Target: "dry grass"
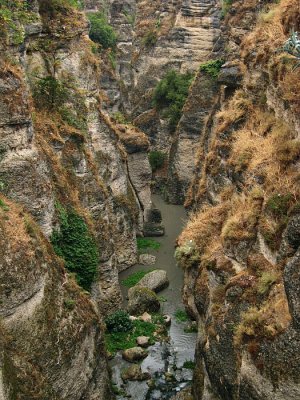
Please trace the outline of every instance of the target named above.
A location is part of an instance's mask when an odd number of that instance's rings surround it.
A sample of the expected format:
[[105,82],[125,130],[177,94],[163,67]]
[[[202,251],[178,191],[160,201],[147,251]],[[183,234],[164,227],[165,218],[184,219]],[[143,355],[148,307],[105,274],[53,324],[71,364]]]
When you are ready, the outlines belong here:
[[240,323],[235,330],[234,342],[238,346],[245,340],[253,338],[259,338],[272,339],[276,336],[285,331],[291,322],[291,317],[289,313],[288,304],[285,293],[283,284],[281,283],[274,286],[267,301],[260,307],[250,307],[246,312],[242,314],[242,318]]

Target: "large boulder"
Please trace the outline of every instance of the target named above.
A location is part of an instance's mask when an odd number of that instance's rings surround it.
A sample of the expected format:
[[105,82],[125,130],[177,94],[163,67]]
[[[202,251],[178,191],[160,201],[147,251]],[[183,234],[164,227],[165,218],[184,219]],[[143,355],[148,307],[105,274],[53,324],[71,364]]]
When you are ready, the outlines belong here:
[[162,270],[154,270],[145,275],[138,283],[135,287],[145,287],[157,293],[165,288],[169,285],[169,282],[166,271]]
[[160,303],[158,298],[156,294],[151,290],[147,288],[135,286],[129,290],[128,295],[129,300],[128,303],[128,310],[129,314],[134,315],[140,315],[146,312],[155,313],[159,311],[160,307]]
[[121,376],[124,381],[128,380],[131,381],[140,381],[150,379],[151,375],[147,372],[142,372],[141,367],[140,365],[135,364],[128,367],[128,368],[121,373]]
[[147,351],[142,348],[137,346],[123,351],[122,356],[126,361],[130,362],[134,362],[139,361],[147,357],[148,353]]

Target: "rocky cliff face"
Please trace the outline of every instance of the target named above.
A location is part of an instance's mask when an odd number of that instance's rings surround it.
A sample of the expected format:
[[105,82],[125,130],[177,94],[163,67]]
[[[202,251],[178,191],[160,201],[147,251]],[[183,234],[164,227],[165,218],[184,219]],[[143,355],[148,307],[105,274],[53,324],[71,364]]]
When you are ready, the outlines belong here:
[[[121,296],[118,280],[118,272],[134,264],[137,259],[136,235],[141,234],[146,217],[151,206],[150,191],[151,172],[147,154],[149,143],[147,137],[136,128],[114,123],[102,108],[100,80],[102,60],[93,54],[88,34],[88,24],[83,14],[72,7],[68,1],[61,2],[40,0],[1,5],[0,22],[1,31],[0,102],[0,176],[1,192],[8,198],[1,200],[1,286],[1,313],[4,336],[1,354],[1,378],[0,393],[4,399],[18,398],[63,399],[101,399],[110,397],[102,330],[98,319],[120,306]],[[61,262],[54,255],[48,242],[53,232],[60,230],[61,210],[71,210],[81,218],[95,242],[100,259],[91,291],[91,300],[83,294],[66,272]],[[23,205],[38,224],[46,239],[36,226],[15,203]]]
[[287,0],[276,4],[253,1],[234,1],[226,12],[223,31],[227,38],[227,62],[221,70],[218,79],[211,82],[210,94],[220,85],[205,119],[198,148],[196,170],[185,203],[195,211],[180,237],[177,257],[185,272],[184,297],[188,311],[198,320],[199,328],[194,385],[195,399],[295,399],[299,397],[299,361],[294,355],[299,347],[299,293],[295,283],[298,279],[299,257],[299,184],[299,97],[296,90],[300,69],[294,69],[295,60],[278,51],[289,36],[291,29],[299,30],[299,3]]

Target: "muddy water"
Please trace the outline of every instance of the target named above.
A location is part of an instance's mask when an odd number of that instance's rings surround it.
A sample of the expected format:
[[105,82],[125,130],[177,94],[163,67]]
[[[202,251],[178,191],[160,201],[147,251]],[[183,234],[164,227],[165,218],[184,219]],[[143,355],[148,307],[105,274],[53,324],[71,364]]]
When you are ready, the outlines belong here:
[[[165,236],[155,239],[162,244],[158,251],[153,250],[148,252],[157,256],[156,264],[152,268],[157,268],[166,270],[170,281],[170,286],[158,294],[166,299],[162,304],[162,313],[169,314],[172,318],[172,323],[169,331],[170,343],[157,343],[149,348],[149,355],[141,364],[142,370],[151,374],[153,382],[151,390],[146,382],[129,382],[124,385],[120,377],[121,370],[126,368],[129,364],[123,360],[119,353],[110,363],[113,374],[112,380],[118,387],[123,389],[128,396],[135,400],[140,400],[169,399],[177,392],[190,385],[192,378],[192,371],[182,367],[185,360],[194,360],[194,353],[196,338],[196,333],[185,333],[184,328],[188,324],[177,322],[174,316],[177,309],[184,309],[181,298],[181,290],[183,283],[183,273],[176,265],[174,257],[175,241],[182,229],[186,216],[183,206],[170,205],[165,203],[160,196],[153,196],[153,202],[162,212],[163,223],[166,231]],[[134,272],[148,267],[137,265],[120,274],[120,282]],[[124,298],[126,298],[127,292],[126,288],[122,287]],[[125,395],[119,395],[117,399],[125,399]],[[168,373],[173,375],[172,379],[168,380]]]

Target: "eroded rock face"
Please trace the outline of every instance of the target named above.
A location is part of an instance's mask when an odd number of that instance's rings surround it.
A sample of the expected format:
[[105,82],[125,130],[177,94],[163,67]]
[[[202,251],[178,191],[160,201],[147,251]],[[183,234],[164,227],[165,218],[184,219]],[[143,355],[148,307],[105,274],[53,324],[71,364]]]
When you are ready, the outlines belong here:
[[[208,104],[200,141],[193,152],[197,154],[192,183],[187,192],[174,189],[174,196],[180,196],[195,212],[178,240],[177,259],[185,270],[183,296],[187,311],[198,320],[198,336],[193,391],[195,399],[253,400],[295,398],[299,397],[299,363],[292,354],[299,350],[299,292],[298,288],[299,240],[299,211],[296,198],[300,195],[298,187],[291,198],[293,184],[282,182],[287,179],[291,182],[296,179],[299,162],[299,155],[281,156],[288,146],[299,147],[299,114],[296,94],[287,97],[283,108],[282,99],[294,78],[291,71],[285,70],[280,78],[276,73],[283,65],[274,53],[276,47],[269,35],[275,26],[281,34],[277,41],[284,43],[289,34],[290,21],[299,20],[299,10],[294,1],[287,0],[271,10],[279,17],[268,24],[258,21],[258,12],[265,2],[233,2],[224,21],[223,30],[227,49],[231,49],[217,79],[214,99]],[[282,141],[274,143],[276,133],[280,132]],[[198,96],[199,109],[205,110]],[[175,152],[174,160],[181,153]]]
[[20,395],[25,399],[79,399],[83,396],[87,399],[102,399],[111,397],[101,322],[94,306],[86,295],[80,289],[73,279],[68,277],[61,260],[57,258],[48,242],[33,219],[18,206],[1,196],[1,201],[7,208],[0,210],[0,219],[1,229],[0,233],[1,253],[0,267],[1,281],[1,369],[0,392],[3,400],[8,400]]

